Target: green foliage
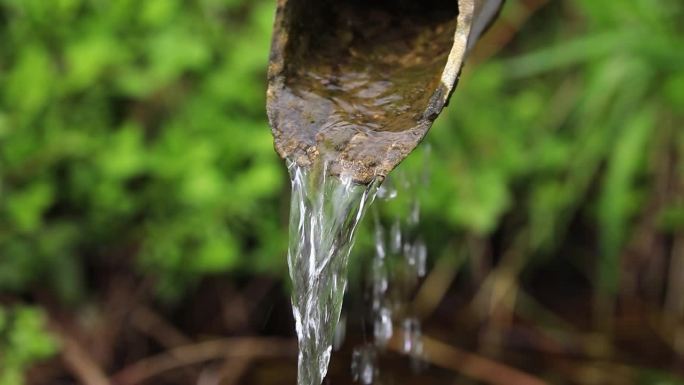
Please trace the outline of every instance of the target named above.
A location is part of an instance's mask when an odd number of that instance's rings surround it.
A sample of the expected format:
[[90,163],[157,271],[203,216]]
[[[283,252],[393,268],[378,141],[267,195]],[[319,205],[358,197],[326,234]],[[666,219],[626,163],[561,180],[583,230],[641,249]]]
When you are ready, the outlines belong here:
[[[228,272],[272,270],[280,274],[285,269],[287,190],[285,168],[275,154],[265,115],[265,75],[274,5],[272,0],[119,0],[0,0],[0,292],[24,294],[40,284],[67,303],[77,303],[89,295],[86,273],[104,265],[135,263],[140,274],[154,279],[161,299],[175,299],[204,276]],[[514,225],[509,238],[525,233],[529,258],[552,255],[563,243],[571,220],[578,217],[595,227],[602,246],[590,258],[597,273],[596,288],[612,296],[618,287],[620,256],[651,196],[663,152],[676,151],[680,160],[676,172],[684,176],[684,65],[684,4],[679,0],[569,1],[551,2],[541,11],[573,14],[566,21],[535,15],[501,56],[481,64],[469,63],[448,109],[427,136],[433,148],[428,170],[432,182],[420,191],[425,229],[432,255],[445,255],[457,235],[491,236],[509,216]],[[32,308],[0,309],[0,357],[5,359],[0,385],[19,383],[20,371],[33,360],[47,356],[56,346],[40,329],[42,315]],[[684,202],[667,203],[657,215],[659,228],[673,235],[684,230]],[[423,174],[423,156],[417,153],[400,166]]]
[[55,354],[57,347],[56,341],[45,331],[45,318],[43,312],[33,307],[22,307],[8,308],[0,307],[0,385],[23,385],[23,372],[28,366],[36,361],[47,358]]
[[[274,153],[265,115],[265,74],[274,4],[270,1],[204,0],[193,2],[166,0],[101,2],[86,0],[0,0],[0,256],[0,290],[23,293],[38,281],[45,284],[63,300],[74,303],[86,296],[85,271],[106,261],[135,260],[140,272],[154,277],[162,298],[175,298],[202,276],[230,271],[284,269],[286,185],[285,169]],[[515,214],[519,232],[529,235],[531,254],[549,254],[563,242],[570,220],[582,214],[599,228],[598,287],[607,293],[615,292],[619,278],[619,256],[649,195],[654,174],[653,160],[667,143],[682,143],[681,115],[684,110],[684,43],[680,23],[684,8],[678,0],[630,0],[618,3],[584,0],[564,3],[580,24],[538,23],[521,32],[510,52],[485,64],[468,66],[450,107],[428,136],[433,145],[430,188],[423,191],[424,217],[437,249],[455,234],[489,235],[500,227],[505,214]],[[681,202],[660,212],[660,226],[673,233],[682,227]],[[417,155],[401,167],[422,167]]]
[[[684,61],[684,35],[678,22],[684,14],[684,7],[678,1],[659,1],[657,6],[648,6],[653,2],[636,0],[616,3],[588,1],[566,4],[584,20],[584,28],[568,36],[567,32],[556,40],[540,37],[526,39],[525,31],[519,38],[518,49],[526,53],[498,59],[466,72],[448,110],[432,130],[428,140],[433,143],[432,184],[424,196],[428,218],[441,218],[451,225],[454,233],[462,229],[479,234],[489,234],[500,226],[503,216],[514,212],[518,226],[515,232],[528,235],[530,256],[548,254],[561,244],[571,220],[580,215],[597,226],[601,247],[598,254],[591,258],[597,262],[597,288],[606,293],[616,293],[619,281],[619,258],[632,232],[635,219],[644,213],[644,207],[654,192],[653,184],[663,163],[657,163],[673,144],[684,140],[681,115],[684,91],[680,66]],[[662,215],[664,227],[681,229],[680,210],[671,206]],[[535,36],[553,36],[553,28],[564,28],[554,23],[544,34],[534,29]],[[673,151],[682,155],[681,145]]]
[[48,1],[4,1],[0,1],[0,47],[0,167],[2,174],[0,214],[0,290],[21,291],[41,279],[65,301],[77,301],[84,296],[84,267],[105,259],[137,258],[144,271],[156,277],[161,295],[171,298],[203,275],[242,268],[280,268],[285,232],[278,215],[285,178],[284,168],[275,155],[265,115],[265,67],[267,62],[273,9],[271,2],[261,1],[246,7],[243,1],[204,1],[188,3],[173,0],[101,2],[81,0]]
[[[168,0],[102,3],[84,0],[38,1],[1,0],[0,5],[0,83],[0,161],[2,180],[0,211],[0,290],[25,291],[33,282],[45,282],[65,300],[75,302],[83,298],[86,267],[108,259],[135,259],[144,273],[156,277],[160,294],[171,299],[202,276],[238,269],[283,269],[285,244],[284,215],[286,180],[283,166],[275,156],[264,112],[265,73],[273,8],[270,1],[206,0],[190,3]],[[649,160],[682,130],[661,128],[684,110],[683,42],[677,21],[683,9],[677,0],[660,1],[658,8],[643,0],[631,0],[618,5],[587,0],[569,4],[585,26],[562,36],[560,23],[543,26],[545,32],[519,36],[519,54],[468,67],[449,109],[428,136],[434,146],[430,188],[423,197],[428,223],[440,223],[441,239],[463,231],[487,236],[499,226],[502,217],[522,201],[526,212],[521,231],[529,232],[532,250],[551,251],[562,240],[569,221],[583,207],[593,207],[602,242],[599,273],[605,291],[615,292],[618,256],[629,236],[632,222],[648,196]],[[662,212],[661,224],[672,231],[681,226],[680,210],[675,207]],[[415,156],[404,167],[422,167]],[[599,193],[590,193],[597,182]]]

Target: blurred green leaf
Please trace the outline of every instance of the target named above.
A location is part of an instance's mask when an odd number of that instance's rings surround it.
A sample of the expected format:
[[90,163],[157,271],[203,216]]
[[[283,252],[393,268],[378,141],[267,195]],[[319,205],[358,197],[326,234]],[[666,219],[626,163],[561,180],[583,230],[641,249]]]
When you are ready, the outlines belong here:
[[44,212],[53,202],[54,197],[53,186],[47,181],[35,181],[21,190],[15,191],[8,196],[6,206],[8,217],[20,232],[31,232],[36,230],[42,225]]
[[628,235],[629,222],[634,214],[640,207],[636,180],[639,176],[649,138],[649,134],[653,129],[655,124],[653,111],[649,109],[635,115],[626,125],[615,139],[613,146],[613,151],[608,160],[608,165],[599,202],[599,219],[601,227],[602,252],[601,263],[599,268],[600,284],[606,291],[613,294],[617,292],[620,272],[619,254]]
[[20,385],[24,383],[23,372],[30,364],[50,357],[58,351],[58,345],[54,338],[45,330],[46,324],[45,314],[37,308],[20,306],[10,308],[0,307],[0,333],[3,337],[0,342],[0,385]]
[[55,72],[52,60],[46,48],[39,44],[29,42],[22,47],[15,64],[12,68],[8,76],[6,85],[3,87],[4,95],[4,102],[7,106],[21,111],[28,116],[36,113],[47,103],[52,92],[54,81]]
[[90,35],[76,41],[66,48],[65,53],[68,69],[68,74],[65,82],[69,88],[79,90],[92,85],[100,80],[101,76],[108,70],[112,69],[115,64],[125,58],[125,48],[110,36],[104,35]]
[[665,93],[668,100],[675,109],[681,113],[684,113],[684,72],[680,72],[675,74],[668,78],[665,84]]

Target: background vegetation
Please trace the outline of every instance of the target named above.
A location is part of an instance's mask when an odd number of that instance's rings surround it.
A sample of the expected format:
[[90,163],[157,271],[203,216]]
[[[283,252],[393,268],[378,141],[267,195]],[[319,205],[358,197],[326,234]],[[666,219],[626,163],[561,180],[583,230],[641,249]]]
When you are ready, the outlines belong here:
[[[118,0],[0,0],[0,385],[18,384],[31,363],[65,351],[65,329],[84,329],[73,319],[113,317],[112,290],[123,276],[145,289],[142,301],[168,315],[201,296],[203,284],[214,277],[241,285],[253,277],[284,278],[289,184],[284,165],[275,155],[265,115],[265,77],[274,2],[263,0]],[[588,291],[590,330],[610,334],[624,304],[648,303],[673,354],[663,366],[682,364],[684,308],[684,144],[684,4],[678,0],[570,1],[510,0],[500,20],[476,49],[447,112],[431,131],[430,186],[422,191],[423,229],[431,255],[452,258],[462,250],[470,262],[458,277],[485,291],[503,278],[523,292],[549,270],[572,270],[577,291]],[[110,373],[133,359],[111,353],[102,365]],[[415,155],[402,168],[424,167]],[[507,309],[515,314],[518,301],[512,300]]]

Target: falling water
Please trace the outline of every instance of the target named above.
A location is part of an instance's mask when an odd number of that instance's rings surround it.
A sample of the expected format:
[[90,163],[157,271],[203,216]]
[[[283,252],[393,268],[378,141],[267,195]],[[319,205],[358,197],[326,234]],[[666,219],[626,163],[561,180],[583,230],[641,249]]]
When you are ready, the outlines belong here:
[[288,263],[293,287],[292,304],[299,346],[298,369],[298,385],[319,385],[326,374],[330,358],[336,326],[338,322],[347,281],[346,273],[349,254],[354,241],[354,233],[366,209],[374,199],[379,184],[375,182],[368,185],[356,185],[348,175],[330,176],[326,162],[321,160],[319,164],[304,168],[292,162],[287,162],[292,184]]
[[[389,346],[393,339],[395,344],[394,348],[409,357],[411,368],[417,373],[425,367],[425,353],[423,344],[421,323],[412,308],[413,298],[420,281],[427,274],[427,248],[419,231],[420,213],[420,206],[417,194],[419,186],[425,186],[428,178],[424,175],[421,181],[416,180],[417,175],[407,175],[399,170],[384,181],[377,194],[378,204],[373,209],[375,243],[374,254],[366,261],[367,288],[369,301],[367,310],[370,317],[373,342],[355,347],[352,358],[352,377],[354,381],[363,385],[369,385],[379,382],[382,374],[378,365],[378,358]],[[383,221],[379,209],[397,198],[401,198],[391,207],[404,206],[403,215],[393,213]]]

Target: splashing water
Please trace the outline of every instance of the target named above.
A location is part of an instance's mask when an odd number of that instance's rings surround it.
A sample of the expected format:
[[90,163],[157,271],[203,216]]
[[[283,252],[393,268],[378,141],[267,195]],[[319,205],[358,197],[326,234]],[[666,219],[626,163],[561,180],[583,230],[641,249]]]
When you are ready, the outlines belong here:
[[288,262],[293,287],[292,304],[299,346],[298,369],[298,385],[319,385],[326,374],[330,358],[336,326],[338,322],[347,281],[346,274],[348,258],[354,241],[355,231],[366,209],[374,199],[379,183],[374,182],[366,186],[356,184],[344,172],[339,178],[328,175],[327,163],[322,159],[319,163],[305,169],[292,162],[288,163],[292,186]]

